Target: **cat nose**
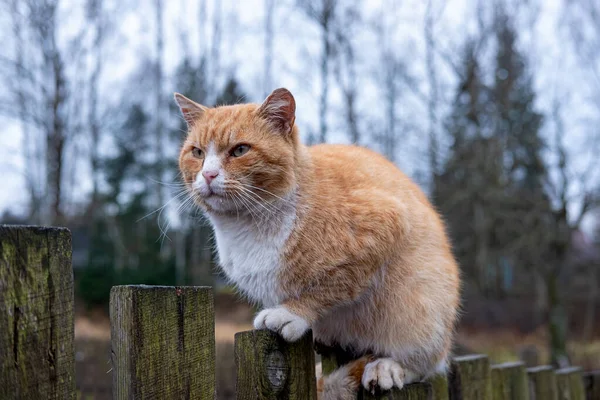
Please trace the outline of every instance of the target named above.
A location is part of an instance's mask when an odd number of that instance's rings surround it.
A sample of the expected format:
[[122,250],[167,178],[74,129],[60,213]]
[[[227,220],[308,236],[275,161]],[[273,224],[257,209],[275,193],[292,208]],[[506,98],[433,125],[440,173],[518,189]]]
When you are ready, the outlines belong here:
[[211,170],[207,171],[202,171],[202,174],[208,184],[210,184],[211,183],[213,179],[217,177],[219,172],[215,170]]

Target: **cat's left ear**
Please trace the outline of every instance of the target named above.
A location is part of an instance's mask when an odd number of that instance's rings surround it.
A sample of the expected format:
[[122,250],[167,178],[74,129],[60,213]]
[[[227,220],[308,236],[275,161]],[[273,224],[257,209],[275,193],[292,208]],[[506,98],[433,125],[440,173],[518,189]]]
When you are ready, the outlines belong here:
[[295,111],[296,107],[293,95],[286,88],[280,88],[273,91],[262,104],[258,110],[258,114],[265,119],[277,130],[283,134],[290,134],[294,125],[295,119]]
[[197,103],[178,93],[175,93],[174,96],[175,100],[179,106],[183,116],[185,120],[189,127],[193,125],[194,121],[197,121],[204,113],[208,108]]

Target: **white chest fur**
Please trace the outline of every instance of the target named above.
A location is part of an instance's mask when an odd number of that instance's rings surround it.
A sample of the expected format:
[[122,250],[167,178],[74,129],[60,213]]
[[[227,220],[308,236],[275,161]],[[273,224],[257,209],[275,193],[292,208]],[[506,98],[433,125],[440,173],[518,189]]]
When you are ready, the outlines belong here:
[[292,231],[295,219],[295,210],[291,208],[279,215],[260,221],[254,220],[250,217],[236,217],[210,216],[215,232],[220,265],[229,279],[240,290],[253,301],[261,304],[265,307],[273,307],[281,302],[281,294],[278,282],[278,272],[282,264],[282,257],[284,246]]

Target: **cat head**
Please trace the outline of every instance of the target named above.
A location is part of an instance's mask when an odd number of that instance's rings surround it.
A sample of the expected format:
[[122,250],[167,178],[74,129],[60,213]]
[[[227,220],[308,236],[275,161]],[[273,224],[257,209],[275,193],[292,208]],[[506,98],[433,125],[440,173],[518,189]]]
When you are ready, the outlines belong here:
[[276,201],[293,191],[296,185],[297,153],[299,146],[297,129],[294,124],[295,118],[295,101],[291,93],[286,89],[281,88],[272,92],[262,104],[243,104],[210,108],[200,105],[178,93],[174,95],[188,127],[188,135],[181,149],[179,160],[180,171],[187,188],[200,206],[209,212],[225,214],[243,211],[261,210],[260,203]]

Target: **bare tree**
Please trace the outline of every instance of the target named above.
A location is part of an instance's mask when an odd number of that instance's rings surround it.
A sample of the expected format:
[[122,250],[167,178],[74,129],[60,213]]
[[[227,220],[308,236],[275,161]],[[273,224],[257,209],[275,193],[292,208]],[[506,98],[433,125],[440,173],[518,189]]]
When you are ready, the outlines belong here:
[[154,107],[154,124],[155,146],[154,150],[156,159],[155,190],[158,205],[162,206],[164,202],[163,186],[161,183],[164,178],[163,174],[164,168],[164,127],[163,114],[165,106],[163,100],[163,49],[164,45],[163,22],[163,0],[155,0],[154,4],[155,20],[155,54],[154,77]]
[[222,33],[223,17],[223,2],[218,1],[213,5],[215,6],[214,13],[212,20],[212,39],[210,51],[210,55],[209,70],[211,71],[209,75],[209,88],[208,92],[210,97],[213,101],[216,101],[218,90],[218,79],[220,75],[221,63],[221,52],[223,32]]
[[[576,153],[567,147],[567,130],[564,125],[563,110],[567,96],[559,96],[560,89],[556,84],[551,119],[553,124],[554,138],[551,150],[555,164],[555,179],[548,182],[548,191],[552,196],[555,206],[552,213],[554,225],[553,237],[551,250],[555,260],[546,270],[545,280],[548,293],[548,302],[550,322],[550,344],[554,362],[558,364],[568,364],[566,349],[567,324],[565,306],[566,286],[563,282],[570,264],[569,253],[573,246],[573,237],[575,232],[579,231],[585,218],[600,208],[600,163],[596,155],[600,149],[600,137],[596,127],[587,132],[582,148]],[[597,110],[596,119],[600,121],[600,47],[600,3],[589,0],[575,0],[565,2],[560,23],[566,26],[566,31],[580,62],[580,68],[587,74],[586,87]],[[594,313],[591,301],[587,311],[588,317]],[[594,300],[596,288],[590,289],[590,296]],[[592,281],[596,276],[596,270],[589,275]]]
[[400,116],[399,118],[401,93],[401,85],[406,84],[410,85],[410,80],[402,57],[398,52],[393,39],[394,25],[397,16],[385,6],[371,23],[375,32],[380,50],[377,56],[377,64],[374,74],[381,93],[383,113],[383,127],[376,131],[374,139],[381,146],[383,154],[392,162],[397,161],[397,149],[400,139],[399,134]]
[[[597,93],[600,93],[600,53],[597,48],[600,48],[600,3],[593,0],[573,0],[564,2],[565,6],[563,23],[566,24],[572,42],[583,67],[589,74],[589,83],[593,85]],[[595,101],[600,115],[600,96],[596,96]]]
[[[424,23],[424,33],[426,52],[426,70],[429,87],[428,104],[428,130],[429,144],[428,148],[430,173],[433,178],[437,175],[439,168],[439,162],[438,158],[439,148],[439,144],[437,128],[438,122],[438,82],[435,55],[435,44],[434,25],[436,17],[436,10],[434,8],[434,0],[428,0],[426,7]],[[441,10],[437,12],[438,16],[442,11],[446,4],[444,0]]]
[[334,53],[332,33],[334,29],[334,23],[338,6],[338,0],[298,0],[298,5],[311,20],[317,24],[320,30],[321,42],[320,69],[320,75],[321,89],[319,105],[319,142],[326,142],[328,130],[327,121],[329,102],[329,90],[330,66]]
[[16,85],[10,86],[12,94],[16,99],[16,103],[18,110],[18,118],[21,130],[23,134],[22,149],[25,162],[28,167],[24,173],[26,186],[28,190],[29,204],[29,220],[40,223],[41,200],[43,193],[39,190],[42,186],[41,176],[39,172],[39,161],[33,156],[40,153],[36,150],[38,147],[39,140],[36,140],[34,130],[31,125],[31,117],[28,113],[27,100],[26,95],[28,91],[24,88],[28,83],[28,68],[25,64],[25,31],[23,18],[21,16],[24,11],[18,0],[14,0],[10,2],[10,11],[12,18],[12,28],[15,42],[14,47],[14,73]]
[[198,61],[198,65],[201,65],[202,59],[206,53],[205,43],[207,42],[207,32],[206,28],[207,24],[207,0],[199,0],[198,9],[198,40],[197,44],[199,47],[200,58]]
[[265,0],[265,20],[264,43],[264,62],[263,93],[263,97],[267,97],[269,93],[273,90],[272,77],[273,55],[274,33],[274,15],[276,11],[275,8],[276,4],[275,0]]
[[[575,158],[571,156],[566,144],[566,133],[563,120],[561,101],[555,97],[551,116],[554,133],[554,138],[551,150],[554,154],[556,174],[556,179],[548,181],[548,191],[552,196],[555,206],[551,212],[553,230],[548,231],[549,243],[548,253],[550,257],[543,270],[546,288],[550,335],[550,346],[553,362],[559,366],[569,365],[566,342],[568,325],[565,307],[566,287],[565,282],[571,263],[569,258],[573,243],[574,233],[580,230],[585,217],[600,208],[600,184],[598,180],[597,171],[600,165],[596,157],[592,157],[583,171],[575,174],[575,166],[581,162],[580,157]],[[600,138],[589,137],[585,146],[595,155],[600,149]],[[578,188],[580,194],[575,198],[571,194],[574,188]]]
[[[75,140],[77,132],[83,132],[86,117],[98,118],[91,113],[85,117],[87,101],[94,98],[94,94],[85,89],[89,82],[85,68],[85,41],[86,35],[84,31],[70,32],[71,36],[66,42],[58,38],[64,36],[60,30],[64,8],[59,0],[50,0],[42,2],[31,0],[23,1],[5,0],[1,2],[11,9],[12,30],[14,34],[14,54],[12,58],[0,56],[0,68],[6,82],[8,98],[0,101],[0,112],[18,120],[24,133],[23,156],[27,166],[25,176],[30,198],[31,221],[36,223],[53,224],[65,223],[64,215],[74,192],[70,187],[76,184],[76,172],[83,148],[81,140]],[[83,10],[95,9],[94,1],[90,1]]]
[[357,29],[360,22],[360,14],[359,10],[360,2],[353,2],[340,11],[340,23],[336,24],[334,38],[337,49],[335,68],[335,74],[339,86],[342,92],[348,135],[352,143],[358,144],[361,139],[361,134],[359,126],[359,118],[357,109],[358,87],[357,60],[357,54],[355,40],[357,36]]
[[103,66],[103,47],[105,28],[105,20],[102,0],[88,0],[86,7],[86,17],[94,32],[92,47],[93,58],[91,74],[89,79],[88,88],[88,119],[87,123],[90,131],[90,139],[91,151],[89,152],[92,178],[93,185],[92,189],[91,204],[93,210],[97,207],[98,203],[100,180],[100,154],[98,150],[100,142],[101,127],[98,114],[99,110],[98,104],[99,100],[98,88]]
[[395,55],[389,51],[383,51],[381,55],[383,72],[382,87],[384,93],[385,105],[385,127],[381,139],[380,139],[383,146],[384,155],[393,163],[396,159],[396,149],[398,141],[397,134],[398,117],[397,112],[397,101],[399,97],[399,88],[398,75],[403,66],[395,57]]
[[[27,46],[31,46],[34,51],[30,52],[37,60],[26,64],[22,58],[15,63],[20,70],[19,77],[23,80],[21,90],[16,92],[18,103],[27,102],[28,115],[27,120],[35,125],[43,134],[45,161],[44,169],[47,177],[43,185],[44,189],[41,199],[47,199],[41,202],[41,222],[56,224],[62,220],[62,193],[64,154],[68,134],[67,130],[66,111],[68,93],[65,72],[64,58],[57,44],[58,28],[58,0],[40,2],[28,0],[24,5],[21,13],[12,16],[16,18],[25,18],[22,27],[27,27],[28,39]],[[25,117],[22,109],[21,117]]]

